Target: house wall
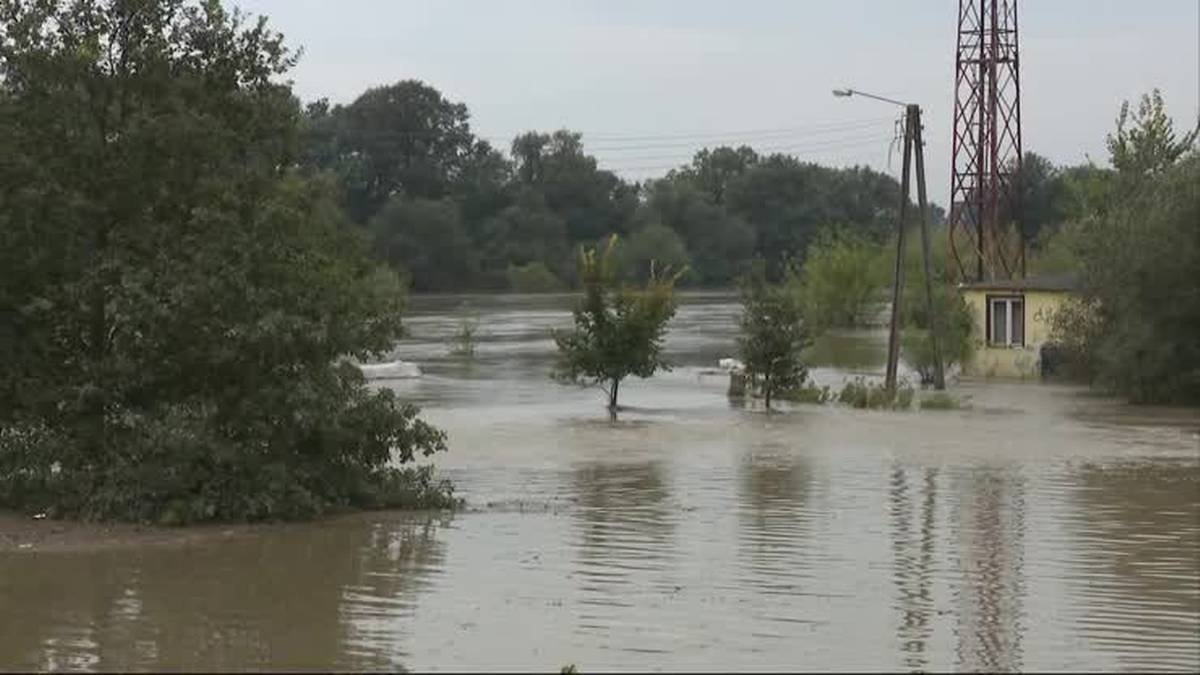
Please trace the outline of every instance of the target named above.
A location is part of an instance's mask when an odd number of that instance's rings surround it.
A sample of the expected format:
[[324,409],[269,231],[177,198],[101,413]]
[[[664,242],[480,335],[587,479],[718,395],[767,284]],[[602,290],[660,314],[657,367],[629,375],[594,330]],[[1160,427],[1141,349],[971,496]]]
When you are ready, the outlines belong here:
[[[1024,378],[1040,376],[1040,348],[1049,339],[1051,332],[1050,317],[1070,295],[1064,291],[1026,291],[1022,293],[969,289],[962,291],[964,299],[971,311],[973,322],[972,340],[975,348],[972,358],[962,366],[964,374],[978,376]],[[988,295],[1023,295],[1025,302],[1025,346],[1003,347],[988,346],[986,338],[986,303]]]

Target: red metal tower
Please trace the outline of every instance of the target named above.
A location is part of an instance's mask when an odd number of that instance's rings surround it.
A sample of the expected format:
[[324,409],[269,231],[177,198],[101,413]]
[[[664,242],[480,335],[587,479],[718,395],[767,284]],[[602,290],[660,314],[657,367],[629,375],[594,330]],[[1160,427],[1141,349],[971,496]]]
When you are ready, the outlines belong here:
[[949,247],[961,281],[1024,276],[1025,258],[1024,230],[1019,221],[1019,187],[1017,181],[1022,156],[1020,110],[1020,91],[1016,0],[959,0],[949,233]]

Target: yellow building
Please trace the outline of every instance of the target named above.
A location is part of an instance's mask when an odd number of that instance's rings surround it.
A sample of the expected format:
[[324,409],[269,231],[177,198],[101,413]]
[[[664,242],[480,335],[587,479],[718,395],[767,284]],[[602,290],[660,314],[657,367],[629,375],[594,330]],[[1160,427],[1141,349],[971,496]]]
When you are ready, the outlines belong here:
[[1067,276],[1044,276],[1021,279],[984,281],[960,284],[958,288],[971,311],[974,324],[972,335],[974,354],[968,362],[963,364],[963,375],[1028,378],[1041,376],[1043,348],[1049,341],[1051,332],[1050,316],[1078,289],[1073,277]]

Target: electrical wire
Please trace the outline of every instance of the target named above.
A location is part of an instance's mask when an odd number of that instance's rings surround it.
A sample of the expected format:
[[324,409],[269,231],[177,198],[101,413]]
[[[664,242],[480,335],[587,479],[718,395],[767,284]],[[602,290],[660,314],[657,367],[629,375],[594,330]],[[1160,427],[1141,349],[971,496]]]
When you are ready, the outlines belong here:
[[[798,152],[824,152],[848,149],[886,143],[891,140],[891,137],[872,137],[840,142],[836,144],[816,145],[809,145],[801,144],[771,148],[761,148],[760,152],[772,154],[794,154]],[[614,173],[663,171],[681,168],[689,164],[691,157],[680,157],[679,161],[673,164],[656,163],[650,164],[614,164],[606,161],[602,158],[597,159],[601,167]]]

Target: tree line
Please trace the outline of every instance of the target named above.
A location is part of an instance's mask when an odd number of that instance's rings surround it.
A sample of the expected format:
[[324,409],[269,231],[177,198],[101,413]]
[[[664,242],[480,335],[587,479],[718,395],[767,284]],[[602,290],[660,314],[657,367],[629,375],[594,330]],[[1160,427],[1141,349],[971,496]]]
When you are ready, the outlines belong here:
[[780,277],[790,261],[800,259],[821,226],[844,225],[873,240],[885,238],[898,211],[899,186],[891,176],[863,167],[840,169],[823,167],[783,154],[762,155],[748,146],[707,148],[662,178],[633,184],[602,168],[586,150],[582,134],[568,130],[520,133],[504,152],[472,133],[468,108],[420,81],[407,80],[368,90],[347,105],[331,105],[325,99],[305,106],[302,128],[303,167],[335,177],[347,218],[368,232],[376,255],[407,277],[416,291],[479,289],[535,291],[577,287],[581,282],[573,259],[580,246],[596,246],[615,233],[623,239],[616,272],[622,278],[643,280],[651,258],[687,271],[680,284],[728,286],[760,259],[772,277]]

